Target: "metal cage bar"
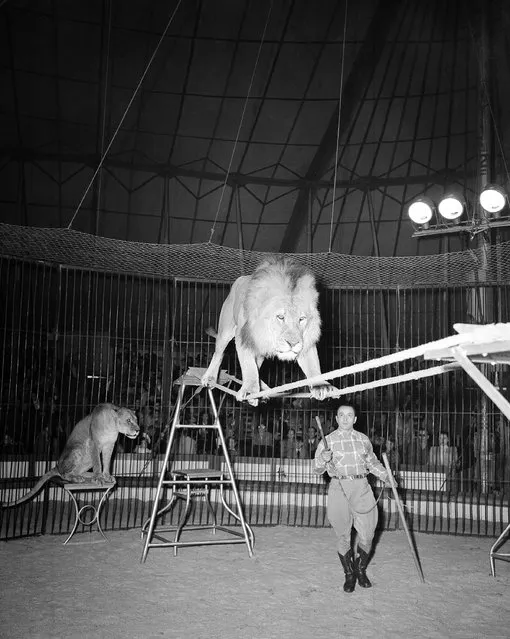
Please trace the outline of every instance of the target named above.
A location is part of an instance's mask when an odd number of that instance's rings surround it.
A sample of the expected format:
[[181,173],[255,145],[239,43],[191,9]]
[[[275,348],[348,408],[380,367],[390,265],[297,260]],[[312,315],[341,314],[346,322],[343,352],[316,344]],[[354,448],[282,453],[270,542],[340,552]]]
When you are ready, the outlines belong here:
[[[112,469],[119,482],[103,512],[105,530],[138,526],[147,518],[176,399],[171,383],[190,365],[206,366],[215,345],[206,329],[216,326],[221,306],[230,286],[224,282],[148,277],[53,266],[4,257],[0,259],[2,282],[0,328],[1,361],[0,484],[3,502],[25,493],[39,475],[53,465],[73,425],[99,402],[111,401],[137,410],[145,439],[133,443],[120,437]],[[478,413],[481,391],[461,369],[446,376],[405,381],[392,393],[376,388],[354,394],[360,411],[359,425],[369,434],[379,455],[386,452],[400,481],[415,530],[496,536],[505,522],[510,491],[510,431],[496,407],[488,406],[488,441],[483,478]],[[228,396],[216,399],[248,523],[326,526],[324,481],[310,472],[314,419],[317,414],[328,431],[334,426],[335,402],[317,403],[303,397],[274,399],[254,409]],[[324,332],[319,346],[322,370],[333,370],[441,338],[451,332],[452,323],[469,321],[469,294],[478,284],[460,287],[397,289],[325,289],[320,300]],[[26,506],[0,511],[1,539],[43,532],[68,533],[71,525],[70,505],[60,489],[51,487]],[[208,400],[188,392],[184,398],[186,420],[197,425],[192,445],[174,454],[198,467],[218,457],[218,441],[201,433],[200,423],[211,418]],[[457,452],[454,467],[440,468],[416,457],[419,433],[426,432],[428,447],[436,446],[441,435],[446,435]],[[272,387],[302,378],[295,366],[271,360],[263,363],[261,375]],[[510,321],[510,285],[487,286],[499,321]],[[227,350],[222,367],[238,379],[240,374],[233,344]],[[509,367],[495,366],[496,385],[506,393],[510,387]],[[399,526],[390,499],[382,498],[386,527]],[[392,375],[411,374],[417,365],[410,361],[389,365]],[[366,371],[355,376],[353,383],[370,383],[380,378],[380,372]],[[208,516],[200,503],[192,514],[197,523]]]

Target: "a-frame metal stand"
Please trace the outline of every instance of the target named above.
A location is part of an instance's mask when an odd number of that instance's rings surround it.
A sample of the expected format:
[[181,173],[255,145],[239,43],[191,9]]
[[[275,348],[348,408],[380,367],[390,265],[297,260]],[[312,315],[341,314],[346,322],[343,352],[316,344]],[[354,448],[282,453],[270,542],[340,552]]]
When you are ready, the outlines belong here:
[[[245,520],[238,490],[223,431],[219,419],[217,408],[211,388],[199,388],[199,392],[207,391],[215,422],[211,425],[185,424],[181,423],[181,414],[185,389],[189,386],[201,387],[201,379],[206,369],[190,368],[176,383],[180,386],[169,438],[159,479],[151,515],[142,527],[142,538],[145,538],[141,561],[145,562],[149,549],[173,547],[176,555],[178,547],[205,545],[246,544],[249,556],[253,555],[254,534]],[[219,442],[226,468],[194,468],[186,467],[185,463],[179,468],[167,468],[178,429],[212,428]],[[226,510],[240,525],[240,529],[216,525],[216,516],[210,500],[210,486],[217,486],[221,503]],[[185,525],[190,514],[192,499],[198,495],[204,497],[207,503],[212,523],[201,525]],[[178,499],[185,500],[185,507],[177,526],[157,526],[157,519],[172,510]],[[204,530],[212,530],[211,538],[181,541],[182,531]],[[225,488],[232,490],[235,502],[233,511],[225,502]],[[162,507],[160,503],[164,495],[166,485],[172,488],[169,502]],[[161,533],[173,533],[173,539],[169,539]],[[227,536],[215,535],[219,530]]]

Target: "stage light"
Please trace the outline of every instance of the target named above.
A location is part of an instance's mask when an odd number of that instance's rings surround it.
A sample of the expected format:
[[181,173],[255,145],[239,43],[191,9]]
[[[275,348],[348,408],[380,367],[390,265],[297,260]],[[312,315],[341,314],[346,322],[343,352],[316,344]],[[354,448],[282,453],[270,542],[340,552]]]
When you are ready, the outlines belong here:
[[408,216],[415,224],[422,225],[427,224],[432,219],[434,207],[433,201],[428,198],[421,198],[412,202],[408,208]]
[[504,190],[497,185],[488,184],[481,193],[479,200],[482,207],[487,213],[498,213],[506,206],[507,200],[507,196]]
[[446,194],[441,200],[438,205],[438,211],[441,216],[447,220],[454,220],[459,218],[462,214],[464,210],[464,205],[462,199],[458,196],[454,194]]

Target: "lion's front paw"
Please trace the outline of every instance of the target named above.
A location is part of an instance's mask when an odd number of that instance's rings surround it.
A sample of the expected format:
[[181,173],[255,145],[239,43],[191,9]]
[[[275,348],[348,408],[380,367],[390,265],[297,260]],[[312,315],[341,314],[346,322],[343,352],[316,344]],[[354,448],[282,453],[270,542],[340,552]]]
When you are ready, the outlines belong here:
[[91,475],[89,474],[78,475],[70,474],[62,474],[62,480],[63,478],[66,482],[73,483],[83,483],[87,482],[91,480]]
[[247,400],[247,396],[259,391],[259,388],[256,386],[245,384],[243,384],[237,393],[236,398],[238,401],[248,401],[249,404],[253,406],[258,406],[259,400],[257,399],[249,399]]
[[215,385],[216,383],[216,378],[215,378],[211,375],[207,373],[201,378],[201,382],[202,386],[207,387],[211,387]]
[[329,383],[312,386],[310,390],[312,398],[322,401],[326,399],[332,397],[336,397],[338,389]]
[[116,483],[116,478],[109,474],[110,473],[106,473],[100,472],[102,473],[95,473],[92,480],[95,483],[99,485],[111,484]]

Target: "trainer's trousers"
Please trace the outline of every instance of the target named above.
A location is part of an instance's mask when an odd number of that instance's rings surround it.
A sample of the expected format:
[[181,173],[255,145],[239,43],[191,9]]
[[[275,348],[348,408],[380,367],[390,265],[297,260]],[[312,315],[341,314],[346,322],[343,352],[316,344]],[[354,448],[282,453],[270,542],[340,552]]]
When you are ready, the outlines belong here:
[[337,538],[337,551],[343,556],[351,547],[351,536],[353,525],[358,535],[358,543],[366,553],[370,552],[378,519],[378,512],[375,499],[371,488],[366,478],[356,479],[342,479],[332,478],[329,486],[327,500],[327,516]]

